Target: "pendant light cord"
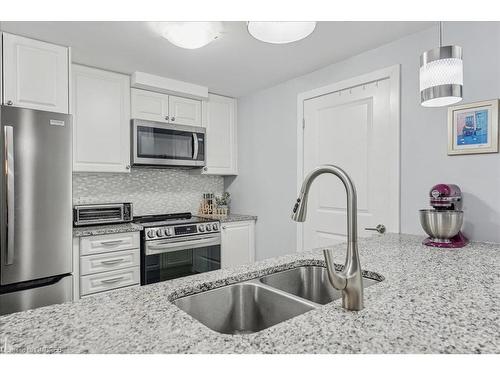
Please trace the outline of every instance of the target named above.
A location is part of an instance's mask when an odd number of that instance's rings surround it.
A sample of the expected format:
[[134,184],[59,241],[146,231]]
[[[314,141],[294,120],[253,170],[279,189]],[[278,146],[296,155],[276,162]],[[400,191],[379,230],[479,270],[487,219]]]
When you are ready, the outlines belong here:
[[442,35],[443,23],[441,20],[439,23],[439,46],[442,47]]

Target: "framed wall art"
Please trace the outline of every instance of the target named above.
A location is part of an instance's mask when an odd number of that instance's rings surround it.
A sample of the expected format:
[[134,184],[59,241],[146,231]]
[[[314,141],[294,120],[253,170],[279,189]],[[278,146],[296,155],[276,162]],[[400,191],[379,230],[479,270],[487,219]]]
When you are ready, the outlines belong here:
[[485,153],[493,153],[498,152],[498,140],[499,100],[490,100],[454,106],[448,108],[448,155],[474,154]]

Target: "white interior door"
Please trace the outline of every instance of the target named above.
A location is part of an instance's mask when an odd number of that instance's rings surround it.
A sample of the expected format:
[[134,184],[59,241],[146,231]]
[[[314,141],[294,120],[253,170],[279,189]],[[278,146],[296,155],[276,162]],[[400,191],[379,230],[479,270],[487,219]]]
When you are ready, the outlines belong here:
[[[324,164],[333,164],[345,170],[351,177],[357,190],[358,216],[358,233],[360,237],[371,235],[375,232],[364,230],[382,223],[389,232],[399,232],[399,137],[398,122],[391,121],[391,87],[389,78],[378,81],[355,86],[310,99],[304,101],[303,165],[304,175],[317,166]],[[346,194],[344,186],[336,176],[329,174],[318,176],[311,188],[308,205],[308,218],[302,226],[303,250],[346,242]]]

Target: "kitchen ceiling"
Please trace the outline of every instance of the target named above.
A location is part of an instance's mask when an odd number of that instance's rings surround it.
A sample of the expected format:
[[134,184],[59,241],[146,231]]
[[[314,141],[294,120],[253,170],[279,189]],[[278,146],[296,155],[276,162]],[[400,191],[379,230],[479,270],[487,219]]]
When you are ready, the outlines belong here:
[[220,38],[200,49],[189,50],[176,47],[158,34],[150,22],[45,22],[1,22],[0,27],[5,31],[72,47],[72,57],[74,62],[125,73],[140,71],[207,86],[211,92],[237,97],[265,88],[312,71],[435,25],[433,22],[319,22],[313,34],[303,40],[291,44],[275,45],[261,42],[248,35],[245,22],[223,22],[224,30]]

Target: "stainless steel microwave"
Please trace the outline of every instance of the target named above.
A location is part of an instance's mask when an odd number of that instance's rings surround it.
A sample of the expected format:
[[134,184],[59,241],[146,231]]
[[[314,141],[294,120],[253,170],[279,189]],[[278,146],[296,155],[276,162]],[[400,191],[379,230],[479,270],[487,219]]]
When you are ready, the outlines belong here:
[[178,167],[202,168],[206,162],[205,152],[206,148],[205,143],[205,128],[191,126],[170,124],[136,119],[133,119],[131,126],[131,158],[134,166]]

